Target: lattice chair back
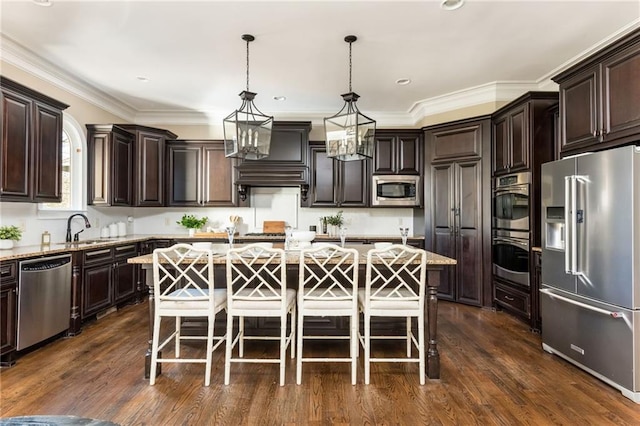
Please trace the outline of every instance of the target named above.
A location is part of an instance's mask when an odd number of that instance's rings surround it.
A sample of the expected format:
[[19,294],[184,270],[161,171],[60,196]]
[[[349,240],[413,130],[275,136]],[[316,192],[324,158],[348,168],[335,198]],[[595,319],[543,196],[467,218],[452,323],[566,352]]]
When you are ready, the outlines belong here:
[[227,252],[227,283],[228,309],[252,308],[251,302],[261,302],[270,301],[281,304],[281,306],[273,306],[274,309],[284,309],[286,301],[286,262],[284,250],[262,246],[258,243],[231,249]]
[[424,304],[426,272],[426,252],[421,249],[403,245],[393,245],[387,248],[370,250],[367,255],[366,280],[366,298],[372,310],[381,309],[422,309]]
[[358,258],[358,250],[345,248],[335,245],[327,245],[300,250],[298,302],[299,308],[302,303],[306,309],[312,309],[316,306],[321,309],[327,309],[327,301],[330,310],[357,310]]
[[213,309],[214,303],[213,292],[209,291],[214,281],[212,254],[211,250],[197,249],[188,244],[176,244],[171,247],[155,249],[153,255],[154,290],[156,307],[162,310],[181,309]]

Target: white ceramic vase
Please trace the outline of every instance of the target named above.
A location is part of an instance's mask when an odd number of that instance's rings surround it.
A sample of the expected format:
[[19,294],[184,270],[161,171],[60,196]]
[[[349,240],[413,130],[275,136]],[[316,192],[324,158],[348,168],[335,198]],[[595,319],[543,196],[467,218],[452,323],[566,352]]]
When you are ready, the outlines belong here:
[[0,250],[3,250],[12,249],[14,245],[14,241],[12,240],[4,239],[0,239]]
[[189,228],[188,231],[189,236],[192,237],[195,235],[196,229],[194,228]]

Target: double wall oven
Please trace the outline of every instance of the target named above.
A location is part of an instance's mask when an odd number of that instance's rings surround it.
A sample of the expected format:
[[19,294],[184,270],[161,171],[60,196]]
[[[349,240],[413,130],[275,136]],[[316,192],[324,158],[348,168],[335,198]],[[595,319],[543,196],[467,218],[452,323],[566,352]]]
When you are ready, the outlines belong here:
[[528,287],[530,283],[529,273],[530,239],[529,207],[530,199],[529,195],[531,178],[531,172],[524,172],[496,177],[493,195],[493,237],[492,241],[493,261],[493,272],[494,276]]

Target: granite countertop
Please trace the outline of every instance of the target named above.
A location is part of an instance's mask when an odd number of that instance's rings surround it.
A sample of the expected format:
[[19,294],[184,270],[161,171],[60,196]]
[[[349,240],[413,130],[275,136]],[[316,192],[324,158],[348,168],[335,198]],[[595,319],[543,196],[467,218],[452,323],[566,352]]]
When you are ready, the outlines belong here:
[[[135,243],[145,241],[152,239],[173,239],[183,241],[194,241],[201,240],[205,241],[214,240],[224,240],[219,238],[203,237],[193,237],[183,234],[167,234],[163,235],[133,234],[135,235],[115,238],[99,238],[83,240],[77,243],[52,243],[47,246],[38,245],[18,246],[8,250],[0,250],[0,262],[16,259],[74,252],[106,247],[130,243]],[[347,237],[347,241],[373,241],[390,240],[388,241],[400,240],[400,236],[376,235],[351,235]],[[247,236],[239,235],[235,237],[237,241],[284,241],[284,236],[264,236],[260,235],[252,236]],[[340,237],[331,237],[325,234],[316,235],[316,240],[327,240],[338,241]],[[408,237],[408,241],[424,240],[423,236]]]
[[[427,251],[427,257],[426,261],[427,265],[456,265],[456,260],[451,258]],[[213,244],[212,249],[215,254],[213,260],[213,264],[226,264],[226,252],[228,249],[228,244]],[[365,264],[367,260],[367,253],[373,246],[358,244],[352,245],[346,244],[346,248],[355,248],[359,254],[359,264]],[[141,264],[153,264],[153,258],[151,254],[147,254],[127,259],[128,263]],[[286,250],[286,264],[298,264],[300,260],[300,250]],[[207,259],[203,257],[196,263],[205,263]],[[273,245],[277,248],[282,248],[278,245]]]
[[541,247],[537,247],[537,246],[535,247],[531,247],[531,251],[536,252],[542,252],[542,248]]

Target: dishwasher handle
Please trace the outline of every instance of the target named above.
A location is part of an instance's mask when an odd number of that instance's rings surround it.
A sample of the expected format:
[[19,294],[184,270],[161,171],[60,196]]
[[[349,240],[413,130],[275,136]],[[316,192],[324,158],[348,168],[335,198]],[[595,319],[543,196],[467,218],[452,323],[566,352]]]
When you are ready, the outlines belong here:
[[62,256],[60,257],[41,259],[26,261],[21,262],[20,267],[20,272],[31,272],[47,270],[56,269],[64,266],[71,262],[71,256]]

